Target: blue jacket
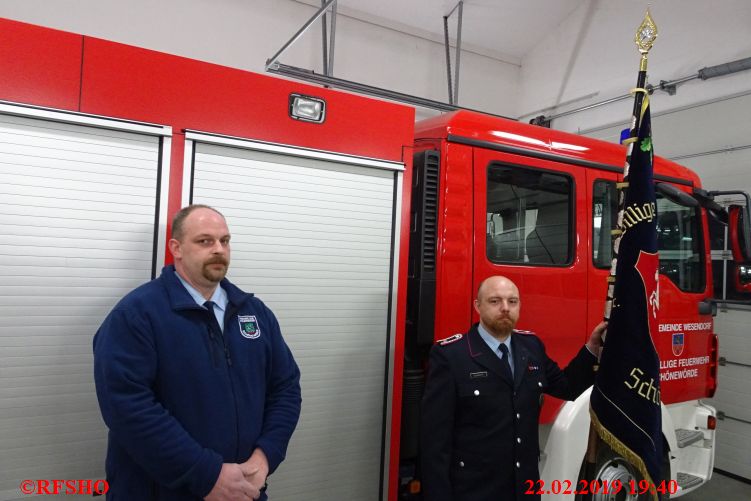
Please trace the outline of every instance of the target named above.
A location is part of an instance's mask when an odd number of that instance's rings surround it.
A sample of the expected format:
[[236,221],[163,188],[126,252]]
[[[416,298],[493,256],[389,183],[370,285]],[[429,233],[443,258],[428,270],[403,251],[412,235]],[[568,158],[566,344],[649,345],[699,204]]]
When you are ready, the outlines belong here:
[[271,310],[251,294],[245,293],[225,279],[220,283],[229,296],[222,336],[212,312],[198,306],[179,281],[173,266],[166,266],[160,277],[137,288],[122,299],[103,322],[94,339],[94,369],[97,395],[103,418],[109,430],[106,472],[110,488],[107,499],[129,501],[202,499],[213,489],[223,462],[239,463],[247,460],[257,446],[264,450],[272,473],[285,457],[287,446],[298,420],[301,406],[300,373],[289,349],[282,338],[278,323]]

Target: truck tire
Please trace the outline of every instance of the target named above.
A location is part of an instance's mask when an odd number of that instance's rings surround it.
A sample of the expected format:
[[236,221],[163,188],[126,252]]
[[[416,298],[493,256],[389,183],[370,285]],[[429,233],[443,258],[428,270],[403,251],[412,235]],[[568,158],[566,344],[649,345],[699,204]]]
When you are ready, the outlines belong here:
[[[606,485],[612,486],[614,481],[619,480],[623,486],[619,492],[614,494],[611,487],[608,491],[601,488],[600,492],[575,496],[576,501],[649,501],[653,499],[648,491],[642,494],[638,494],[638,486],[643,477],[636,467],[622,457],[604,442],[600,442],[598,448],[597,459],[593,469],[590,464],[588,476],[583,473],[587,470],[587,464],[583,465],[580,479],[597,480],[600,486]],[[663,478],[656,480],[657,486],[663,481],[665,486],[670,478],[669,463],[667,453],[663,454],[662,473]],[[662,501],[669,499],[670,495],[667,491],[660,496]],[[630,493],[631,485],[636,486],[636,493]]]

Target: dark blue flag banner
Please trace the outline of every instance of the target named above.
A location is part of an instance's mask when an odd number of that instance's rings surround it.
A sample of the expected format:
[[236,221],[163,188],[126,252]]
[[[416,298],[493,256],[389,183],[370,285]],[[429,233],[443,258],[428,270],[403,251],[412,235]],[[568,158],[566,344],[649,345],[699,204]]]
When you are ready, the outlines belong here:
[[619,202],[618,228],[615,232],[614,259],[610,277],[608,303],[605,316],[609,318],[607,334],[591,399],[590,415],[598,436],[620,456],[629,461],[649,483],[654,499],[660,499],[655,489],[662,479],[661,468],[663,447],[662,443],[659,374],[659,358],[650,334],[656,333],[659,298],[657,283],[658,266],[655,194],[653,180],[653,155],[648,93],[643,89],[635,89],[642,106],[636,107],[632,123],[636,135],[626,141],[628,150],[623,182],[618,184]]

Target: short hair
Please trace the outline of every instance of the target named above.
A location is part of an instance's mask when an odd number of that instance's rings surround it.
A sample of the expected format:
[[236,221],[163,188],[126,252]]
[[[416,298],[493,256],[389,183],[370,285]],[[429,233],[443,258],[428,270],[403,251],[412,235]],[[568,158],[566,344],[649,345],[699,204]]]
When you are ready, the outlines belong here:
[[184,235],[184,221],[192,212],[198,209],[208,209],[215,212],[224,218],[224,215],[216,209],[210,206],[203,204],[192,204],[183,208],[175,214],[172,223],[172,238],[181,241]]

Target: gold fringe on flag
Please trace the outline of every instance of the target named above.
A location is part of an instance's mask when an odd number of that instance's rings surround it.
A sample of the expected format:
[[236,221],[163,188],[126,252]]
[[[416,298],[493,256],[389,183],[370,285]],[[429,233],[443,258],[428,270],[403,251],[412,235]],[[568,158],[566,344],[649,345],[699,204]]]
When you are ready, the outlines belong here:
[[[644,479],[649,482],[649,491],[654,501],[658,501],[658,498],[654,481],[649,474],[645,464],[641,457],[624,444],[613,434],[606,428],[602,425],[594,411],[590,408],[590,416],[594,427],[600,439],[606,443],[618,454],[624,458],[638,469]],[[640,490],[637,482],[634,488]],[[631,488],[631,486],[623,486],[626,487]]]

